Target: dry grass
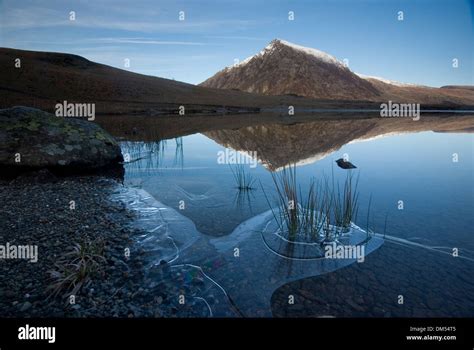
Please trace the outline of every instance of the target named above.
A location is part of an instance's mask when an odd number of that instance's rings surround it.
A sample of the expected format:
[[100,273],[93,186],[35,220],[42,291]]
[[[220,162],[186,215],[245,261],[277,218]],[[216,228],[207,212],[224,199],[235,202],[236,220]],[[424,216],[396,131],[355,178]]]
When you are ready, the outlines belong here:
[[80,289],[88,283],[92,277],[101,272],[106,261],[104,253],[105,242],[101,239],[91,240],[86,236],[81,243],[76,243],[72,246],[71,250],[65,253],[57,260],[54,270],[49,271],[52,281],[48,289],[49,293],[49,297],[56,297],[61,294],[63,298],[72,295],[77,295]]

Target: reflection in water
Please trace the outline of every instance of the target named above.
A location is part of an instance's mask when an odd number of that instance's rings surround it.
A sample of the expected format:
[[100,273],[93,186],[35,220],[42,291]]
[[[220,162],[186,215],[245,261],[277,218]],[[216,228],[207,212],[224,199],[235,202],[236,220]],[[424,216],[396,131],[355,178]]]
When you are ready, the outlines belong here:
[[184,159],[183,142],[182,137],[177,137],[179,138],[175,138],[176,145],[175,150],[175,155],[173,163],[173,165],[183,167],[184,165]]
[[243,210],[249,210],[252,214],[253,212],[252,207],[252,203],[255,199],[255,195],[253,191],[246,190],[242,191],[237,189],[235,193],[234,201],[235,207],[241,214],[245,211]]
[[[122,141],[123,153],[131,153],[131,162],[126,164],[125,184],[140,184],[152,197],[143,192],[134,203],[146,209],[140,212],[147,218],[137,222],[150,233],[136,244],[144,244],[150,252],[150,265],[156,264],[161,258],[169,261],[177,272],[201,278],[204,284],[199,293],[190,288],[190,296],[201,302],[212,315],[235,316],[304,315],[387,315],[387,309],[394,315],[430,315],[429,305],[440,299],[450,299],[449,295],[456,296],[456,306],[441,308],[435,312],[441,316],[468,315],[474,308],[474,297],[461,292],[472,290],[472,254],[474,243],[471,236],[473,203],[472,176],[472,135],[455,133],[474,131],[474,118],[465,116],[423,117],[420,121],[372,118],[353,120],[312,120],[294,124],[290,121],[259,123],[254,120],[247,124],[233,120],[235,127],[219,128],[206,124],[201,126],[188,121],[185,129],[171,127],[170,135],[180,139],[163,141]],[[383,232],[385,217],[389,212],[388,238],[381,248],[383,237],[375,234],[367,247],[367,263],[353,264],[356,260],[307,260],[309,247],[295,247],[274,234],[278,230],[263,193],[274,193],[271,173],[293,163],[298,163],[298,185],[306,192],[312,178],[333,172],[336,179],[343,180],[348,171],[335,166],[334,161],[342,156],[339,152],[348,153],[360,171],[360,216],[365,218],[371,194],[375,232]],[[263,166],[245,169],[261,184],[251,191],[238,191],[229,164],[219,164],[215,158],[224,146],[256,156]],[[414,299],[430,290],[429,297],[401,312],[384,297],[397,293],[405,293]],[[371,296],[349,314],[344,313],[344,296],[352,295],[350,305],[356,305],[359,299],[350,291],[355,283],[359,294]],[[438,274],[448,277],[451,271],[465,271],[469,278],[451,279],[449,288],[441,288],[436,282]],[[400,291],[385,287],[391,280],[406,281],[415,272],[420,288],[416,290],[400,282]],[[357,226],[366,223],[352,222],[350,238],[357,246],[368,233]],[[287,298],[289,293],[305,300],[304,308],[288,308]],[[315,275],[321,275],[312,281],[326,280],[325,284],[316,283],[300,285],[288,282]],[[452,259],[452,247],[460,247],[461,259]],[[455,151],[460,156],[461,162],[453,163],[450,158]],[[204,134],[181,137],[191,130],[200,131]],[[343,276],[352,282],[348,283],[326,276]],[[409,259],[429,261],[414,266]],[[398,200],[404,200],[404,211],[397,208]],[[133,194],[127,193],[123,198],[132,198]],[[346,289],[335,293],[343,284]],[[394,269],[385,266],[389,260]],[[376,299],[386,301],[380,306]]]
[[[169,140],[161,140],[157,141],[151,141],[139,142],[123,141],[119,143],[124,157],[124,162],[128,172],[140,174],[143,172],[150,174],[157,173],[163,166],[163,162],[168,144]],[[175,152],[173,160],[173,166],[183,168],[184,166],[184,155],[182,138],[175,138]]]
[[205,135],[223,146],[252,155],[257,154],[259,162],[270,170],[278,170],[292,163],[299,165],[311,164],[326,157],[348,143],[371,140],[379,137],[430,130],[442,132],[461,131],[473,132],[474,124],[474,117],[427,117],[417,122],[410,119],[385,119],[377,118],[357,120],[321,120],[290,125],[278,124],[269,124],[252,126],[236,129],[227,129],[204,132]]
[[167,142],[159,140],[174,139],[176,143],[175,156],[178,166],[183,164],[182,136],[200,132],[225,147],[244,152],[251,157],[256,155],[261,164],[270,170],[276,170],[293,163],[300,165],[311,164],[326,157],[348,143],[373,140],[381,137],[426,131],[432,131],[441,133],[460,132],[470,133],[474,131],[474,117],[470,115],[424,115],[417,121],[407,118],[384,118],[376,117],[372,114],[359,114],[356,119],[335,115],[316,116],[286,117],[265,116],[258,115],[215,117],[171,118],[129,117],[99,118],[98,122],[115,136],[127,140],[159,142]]

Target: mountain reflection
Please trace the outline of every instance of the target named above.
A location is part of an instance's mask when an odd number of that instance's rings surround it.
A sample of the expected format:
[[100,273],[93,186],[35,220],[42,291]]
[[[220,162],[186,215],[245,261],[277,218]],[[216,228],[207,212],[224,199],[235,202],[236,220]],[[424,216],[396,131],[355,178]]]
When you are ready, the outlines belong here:
[[221,145],[249,155],[257,155],[257,160],[270,171],[276,171],[289,164],[303,165],[317,162],[339,149],[347,143],[365,141],[390,135],[420,132],[424,131],[461,133],[474,131],[474,115],[424,115],[417,121],[407,118],[381,118],[374,114],[363,116],[362,115],[309,115],[301,117],[286,117],[271,115],[232,115],[208,117],[130,117],[120,116],[101,118],[97,121],[117,138],[129,141],[158,141],[197,133],[201,133]]
[[474,117],[429,117],[416,122],[409,119],[388,119],[376,118],[357,120],[321,120],[290,125],[276,124],[269,124],[252,126],[236,129],[227,129],[204,132],[203,134],[225,147],[252,155],[257,154],[258,160],[263,166],[272,171],[276,171],[290,164],[302,165],[317,162],[339,149],[347,143],[365,141],[376,138],[390,135],[425,131],[444,132],[472,132],[474,128]]

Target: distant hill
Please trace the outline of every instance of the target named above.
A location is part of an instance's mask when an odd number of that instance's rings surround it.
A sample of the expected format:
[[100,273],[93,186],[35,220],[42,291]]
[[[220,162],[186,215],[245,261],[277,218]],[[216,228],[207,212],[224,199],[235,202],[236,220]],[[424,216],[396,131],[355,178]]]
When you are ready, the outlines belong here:
[[[0,101],[1,107],[9,107],[15,105],[24,105],[52,110],[56,101],[83,102],[96,102],[98,112],[113,112],[122,113],[145,110],[152,113],[168,109],[176,109],[179,104],[194,105],[198,108],[203,108],[207,105],[220,106],[258,106],[260,101],[257,96],[240,92],[228,92],[200,87],[172,80],[143,75],[92,62],[82,57],[69,54],[30,51],[0,48],[0,63],[2,67],[2,78],[0,82]],[[14,63],[15,58],[21,58],[21,69],[15,68]]]
[[434,88],[392,81],[386,79],[361,75],[353,72],[341,62],[334,57],[322,51],[293,44],[283,40],[275,39],[260,52],[233,66],[225,68],[200,84],[202,86],[223,89],[237,89],[243,91],[271,95],[295,95],[319,99],[386,101],[390,100],[403,103],[419,103],[423,105],[444,105],[449,108],[461,104],[474,105],[474,92],[473,87]]
[[469,90],[474,91],[474,86],[462,85],[445,85],[447,86],[442,86],[441,89],[465,89]]
[[[20,105],[34,107],[53,112],[56,103],[66,101],[76,103],[96,103],[96,113],[113,115],[126,114],[149,115],[176,114],[180,105],[185,105],[187,115],[194,114],[202,114],[209,115],[226,113],[255,112],[262,110],[278,110],[286,114],[289,105],[295,106],[296,112],[314,108],[332,109],[345,108],[379,108],[379,101],[386,101],[386,96],[378,94],[377,87],[343,68],[339,68],[343,79],[353,86],[354,96],[350,99],[342,94],[336,99],[328,97],[319,99],[298,96],[305,91],[287,92],[281,95],[270,95],[240,91],[238,87],[227,89],[199,86],[162,78],[139,74],[90,61],[80,56],[62,53],[40,52],[4,48],[0,48],[0,64],[2,68],[2,78],[0,82],[0,109]],[[474,93],[466,89],[440,89],[444,92],[444,99],[432,99],[437,108],[462,108],[467,104],[474,106]],[[21,58],[21,68],[15,68],[15,58]]]

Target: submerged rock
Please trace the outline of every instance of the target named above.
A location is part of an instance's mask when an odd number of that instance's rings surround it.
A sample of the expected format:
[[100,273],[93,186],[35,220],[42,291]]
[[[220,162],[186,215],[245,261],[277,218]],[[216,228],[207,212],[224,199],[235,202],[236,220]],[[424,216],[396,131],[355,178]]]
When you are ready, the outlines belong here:
[[0,165],[3,174],[8,173],[20,173],[26,171],[47,168],[54,171],[65,172],[87,172],[116,166],[123,160],[120,148],[113,137],[96,124],[85,120],[70,118],[57,117],[52,114],[34,108],[22,107],[14,107],[0,110]]
[[358,168],[350,162],[345,160],[342,158],[340,158],[335,161],[340,168],[345,169],[353,169]]

